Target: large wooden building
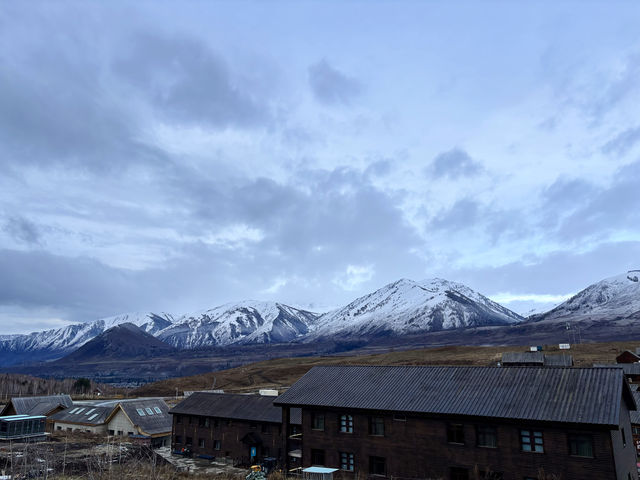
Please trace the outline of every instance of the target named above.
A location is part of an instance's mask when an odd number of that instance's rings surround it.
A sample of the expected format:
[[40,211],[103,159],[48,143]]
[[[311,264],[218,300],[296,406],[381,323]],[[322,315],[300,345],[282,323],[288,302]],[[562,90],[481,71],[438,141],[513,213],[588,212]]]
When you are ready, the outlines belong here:
[[300,423],[300,409],[292,409],[292,415],[288,420],[289,429],[282,429],[282,408],[273,406],[274,396],[266,396],[195,392],[169,411],[173,416],[173,426],[172,447],[173,451],[182,452],[186,451],[196,456],[227,461],[236,465],[244,465],[269,459],[280,463],[284,463],[284,437],[296,436]]
[[[402,479],[435,478],[462,480],[477,478],[515,480],[546,478],[561,478],[565,480],[602,479],[637,480],[636,454],[631,431],[630,412],[636,409],[635,400],[620,368],[457,367],[423,367],[341,366],[337,367],[314,367],[274,402],[281,407],[285,429],[291,408],[302,408],[302,467],[321,466],[339,468],[344,476],[355,478],[378,476]],[[297,448],[286,436],[283,440],[283,449],[289,453]]]

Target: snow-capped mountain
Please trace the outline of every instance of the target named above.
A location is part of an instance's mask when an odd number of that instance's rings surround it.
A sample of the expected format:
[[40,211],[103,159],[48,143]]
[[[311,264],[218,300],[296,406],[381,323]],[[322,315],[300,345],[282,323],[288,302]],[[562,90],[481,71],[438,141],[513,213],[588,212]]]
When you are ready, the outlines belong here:
[[8,336],[0,340],[0,361],[4,364],[13,364],[28,361],[32,362],[53,359],[67,354],[109,329],[123,323],[132,323],[151,335],[155,335],[168,326],[172,324],[172,318],[169,314],[137,313],[129,313],[85,323],[69,325],[61,328],[21,335]]
[[308,333],[311,325],[316,321],[318,314],[294,308],[280,303],[272,302],[245,301],[245,302],[227,304],[208,310],[184,316],[176,320],[174,324],[159,332],[158,338],[175,347],[187,349],[209,346],[222,346],[239,343],[272,343],[292,341]]
[[608,278],[591,285],[566,301],[546,313],[530,317],[530,321],[600,320],[627,319],[640,319],[640,270],[633,270],[626,273]]
[[523,317],[505,308],[462,284],[436,278],[419,282],[403,279],[390,284],[372,293],[357,299],[345,307],[324,314],[319,318],[312,334],[307,337],[308,341],[323,337],[339,336],[340,338],[381,335],[403,335],[421,332],[491,325],[506,325],[522,321]]

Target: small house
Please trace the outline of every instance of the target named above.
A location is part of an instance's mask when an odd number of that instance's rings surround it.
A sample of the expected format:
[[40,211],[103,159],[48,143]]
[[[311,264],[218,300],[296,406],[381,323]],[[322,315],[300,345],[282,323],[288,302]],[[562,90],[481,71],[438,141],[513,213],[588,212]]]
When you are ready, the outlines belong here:
[[107,419],[115,407],[111,407],[87,405],[78,405],[58,412],[50,417],[50,420],[53,424],[52,432],[82,432],[100,434],[107,434]]

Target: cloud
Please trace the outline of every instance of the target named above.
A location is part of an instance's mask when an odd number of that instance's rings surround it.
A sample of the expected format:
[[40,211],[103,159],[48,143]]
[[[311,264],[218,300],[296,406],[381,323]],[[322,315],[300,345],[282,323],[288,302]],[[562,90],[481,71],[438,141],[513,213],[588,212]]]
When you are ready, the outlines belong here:
[[481,208],[479,204],[473,200],[467,198],[459,200],[451,207],[437,214],[430,224],[431,227],[440,230],[459,230],[474,227],[476,223],[481,217]]
[[310,66],[308,72],[309,84],[316,100],[326,105],[349,105],[362,91],[362,86],[356,79],[349,77],[335,68],[324,59]]
[[427,172],[438,178],[442,178],[457,179],[463,177],[468,177],[476,175],[482,171],[482,167],[480,163],[472,159],[466,151],[458,148],[453,149],[442,153],[435,157],[431,165],[427,168]]
[[240,127],[251,127],[263,124],[269,120],[270,115],[268,105],[239,87],[225,61],[201,40],[183,35],[170,36],[162,35],[156,32],[137,34],[130,43],[131,47],[125,56],[114,63],[114,69],[121,79],[127,82],[136,89],[136,95],[147,97],[166,122],[178,122],[220,128],[231,126]]
[[30,245],[38,245],[41,241],[41,234],[37,225],[28,219],[21,216],[11,216],[5,223],[2,229],[18,242]]
[[366,265],[362,266],[354,265],[348,265],[343,273],[342,272],[334,278],[333,282],[341,288],[348,291],[352,291],[358,288],[363,284],[368,282],[373,278],[375,270],[372,265]]
[[621,132],[602,146],[601,150],[604,154],[618,156],[618,157],[623,156],[631,150],[640,140],[640,127],[636,127],[627,129]]

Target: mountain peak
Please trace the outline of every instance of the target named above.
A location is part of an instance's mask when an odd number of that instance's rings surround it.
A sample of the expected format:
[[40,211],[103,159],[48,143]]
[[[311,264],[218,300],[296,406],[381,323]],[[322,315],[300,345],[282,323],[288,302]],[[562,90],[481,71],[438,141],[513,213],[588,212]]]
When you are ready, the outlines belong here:
[[503,325],[521,321],[523,317],[503,307],[463,285],[439,278],[430,279],[419,282],[403,278],[355,300],[345,307],[321,315],[310,339],[337,335],[358,337],[384,335],[397,335],[475,326],[492,325]]
[[607,278],[591,285],[548,312],[531,317],[531,321],[563,321],[569,318],[573,320],[605,320],[627,318],[640,318],[640,270],[629,270],[628,272]]

